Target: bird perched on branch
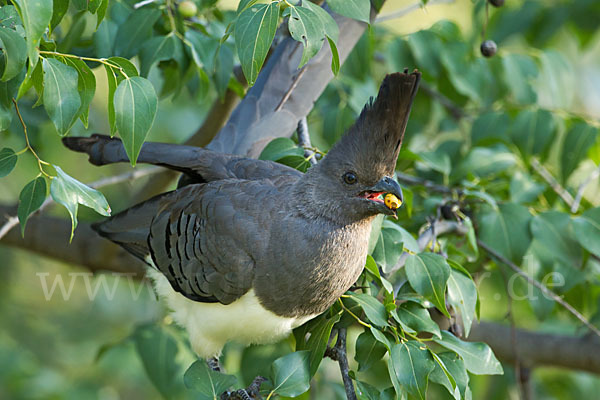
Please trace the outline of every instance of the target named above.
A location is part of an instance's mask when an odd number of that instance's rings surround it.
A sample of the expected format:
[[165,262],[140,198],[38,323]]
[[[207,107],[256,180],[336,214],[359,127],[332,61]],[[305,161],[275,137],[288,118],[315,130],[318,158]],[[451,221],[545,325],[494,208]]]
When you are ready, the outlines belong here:
[[[401,187],[392,178],[413,100],[417,91],[420,72],[387,74],[375,100],[366,105],[356,122],[322,160],[304,174],[281,164],[214,152],[202,148],[158,143],[145,143],[137,161],[163,166],[186,174],[186,185],[148,200],[95,225],[97,232],[148,263],[157,293],[166,300],[176,322],[187,329],[193,349],[203,358],[218,357],[225,343],[232,340],[246,344],[273,342],[286,336],[293,329],[328,309],[357,279],[364,267],[372,221],[377,214],[395,215],[398,201],[382,198],[386,193],[402,199]],[[98,165],[128,161],[121,141],[95,134],[90,138],[64,138],[65,145],[74,150],[87,153],[92,163]]]

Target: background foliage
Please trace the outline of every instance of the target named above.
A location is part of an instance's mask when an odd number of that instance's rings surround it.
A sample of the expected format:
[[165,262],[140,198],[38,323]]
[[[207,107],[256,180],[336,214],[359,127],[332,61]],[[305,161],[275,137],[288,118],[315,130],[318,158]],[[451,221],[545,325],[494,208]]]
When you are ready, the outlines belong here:
[[[417,11],[410,16],[372,24],[341,69],[334,55],[331,67],[336,76],[307,117],[313,145],[324,153],[341,136],[376,90],[385,73],[410,68],[422,70],[424,81],[412,113],[397,169],[407,197],[398,221],[385,220],[374,230],[371,253],[357,291],[350,292],[327,313],[299,328],[287,342],[243,349],[233,344],[226,348],[223,361],[230,375],[216,375],[193,357],[183,333],[173,326],[147,285],[107,274],[93,278],[61,263],[1,247],[0,314],[4,322],[0,335],[0,398],[212,398],[208,377],[221,388],[247,386],[258,373],[270,379],[262,388],[288,397],[345,398],[334,362],[324,357],[331,329],[347,327],[351,374],[361,399],[396,398],[506,398],[519,396],[513,363],[498,364],[488,345],[463,341],[476,324],[475,315],[545,333],[584,334],[587,328],[533,286],[526,285],[481,247],[482,243],[523,268],[531,276],[553,289],[599,327],[600,323],[600,186],[596,171],[600,162],[598,123],[600,104],[600,37],[597,24],[600,8],[595,0],[510,2],[501,8],[489,8],[490,19],[487,25],[485,1],[426,6],[430,15]],[[197,0],[195,17],[185,19],[176,1],[154,2],[136,8],[134,1],[20,0],[0,8],[0,38],[3,50],[0,77],[1,177],[3,202],[19,202],[18,216],[22,226],[48,195],[65,208],[74,229],[79,217],[86,220],[98,218],[88,207],[101,214],[129,206],[139,184],[108,187],[103,194],[79,182],[128,170],[126,166],[110,166],[100,171],[62,148],[59,136],[101,132],[120,135],[133,165],[144,139],[181,143],[194,133],[212,102],[224,98],[228,88],[243,97],[245,89],[233,69],[239,64],[248,84],[254,83],[283,17],[292,38],[305,43],[301,66],[324,45],[335,49],[339,34],[336,24],[312,3],[254,1],[224,2]],[[600,387],[600,380],[591,374],[536,367],[529,384],[536,396],[547,398],[593,398]],[[304,169],[309,168],[301,149],[288,138],[269,143],[261,156]],[[368,21],[368,1],[328,1],[330,8],[348,17]],[[458,229],[421,244],[418,240],[439,221],[452,222]],[[42,281],[51,286],[62,275],[69,301],[56,294],[46,301]],[[487,39],[493,39],[500,49],[497,55],[485,60],[479,51],[484,25]],[[400,7],[401,2],[389,1],[380,16]],[[441,323],[443,315],[451,316],[451,325]]]

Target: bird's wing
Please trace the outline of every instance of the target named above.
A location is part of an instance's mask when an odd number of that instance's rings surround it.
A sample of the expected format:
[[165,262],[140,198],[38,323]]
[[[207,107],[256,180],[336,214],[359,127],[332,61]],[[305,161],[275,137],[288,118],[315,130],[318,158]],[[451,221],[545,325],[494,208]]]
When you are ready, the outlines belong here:
[[[301,176],[302,173],[292,168],[270,161],[251,159],[229,154],[225,154],[198,147],[164,143],[146,142],[142,147],[137,162],[157,165],[182,172],[190,178],[188,183],[202,183],[225,179],[244,179],[248,180],[269,179],[284,176]],[[92,164],[101,165],[129,161],[121,140],[103,135],[96,134],[89,137],[69,137],[63,138],[63,143],[72,150],[87,153]]]
[[275,199],[280,195],[277,187],[269,180],[257,181],[226,180],[205,184],[191,185],[155,198],[125,211],[100,224],[95,227],[100,234],[121,245],[135,255],[149,262],[148,255],[152,260],[152,264],[167,277],[174,289],[192,300],[228,304],[239,298],[251,288],[254,277],[256,259],[268,241],[270,218],[263,218],[266,199]]

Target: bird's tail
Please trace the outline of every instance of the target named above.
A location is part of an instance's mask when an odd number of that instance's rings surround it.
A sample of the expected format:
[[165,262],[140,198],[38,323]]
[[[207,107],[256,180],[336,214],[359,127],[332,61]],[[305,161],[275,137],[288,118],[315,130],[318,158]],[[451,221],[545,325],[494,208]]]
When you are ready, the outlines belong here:
[[150,252],[147,241],[152,220],[163,206],[165,200],[169,198],[172,192],[161,194],[119,213],[106,220],[92,225],[92,228],[102,236],[116,243],[135,256],[150,265],[152,265],[149,259]]

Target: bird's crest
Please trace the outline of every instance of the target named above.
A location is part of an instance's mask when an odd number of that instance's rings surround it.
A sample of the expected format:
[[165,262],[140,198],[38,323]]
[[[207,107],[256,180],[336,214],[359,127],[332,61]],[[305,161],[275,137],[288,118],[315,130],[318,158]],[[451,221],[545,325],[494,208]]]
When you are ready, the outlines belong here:
[[359,164],[365,168],[375,168],[389,175],[393,173],[400,150],[411,108],[414,99],[417,91],[421,75],[417,70],[409,74],[406,69],[403,73],[399,72],[387,75],[382,82],[377,97],[366,105],[355,123],[331,150],[325,160],[335,161],[335,159],[343,158]]

